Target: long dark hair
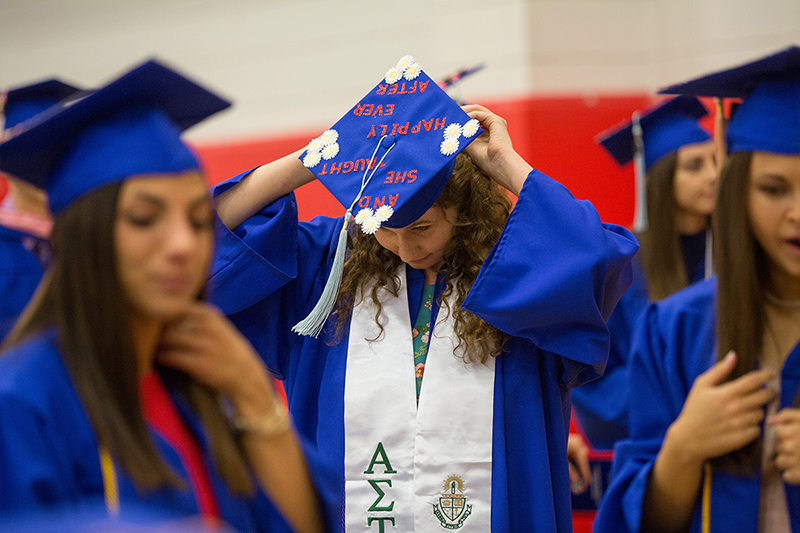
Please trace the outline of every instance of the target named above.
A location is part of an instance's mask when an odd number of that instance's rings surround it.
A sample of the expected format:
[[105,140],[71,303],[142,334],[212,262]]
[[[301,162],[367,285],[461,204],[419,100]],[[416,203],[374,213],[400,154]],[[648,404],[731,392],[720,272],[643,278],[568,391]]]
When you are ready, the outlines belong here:
[[[461,307],[485,259],[501,234],[512,207],[507,195],[486,174],[479,170],[466,154],[461,153],[456,157],[454,169],[443,191],[433,206],[443,209],[456,208],[457,220],[447,220],[455,226],[449,247],[444,255],[447,275],[447,286],[441,297],[444,302],[452,293],[456,295],[453,307],[442,310],[453,313],[454,327],[459,346],[465,346],[465,360],[484,362],[502,352],[508,336]],[[399,257],[382,247],[374,236],[355,231],[351,235],[352,241],[351,254],[345,264],[342,284],[338,296],[336,310],[336,341],[340,340],[350,318],[358,289],[365,295],[369,294],[377,308],[375,320],[383,331],[379,319],[382,308],[378,291],[383,288],[398,296],[399,281],[394,274],[402,263]]]
[[639,256],[647,284],[650,300],[660,300],[688,286],[689,281],[680,244],[680,237],[675,224],[676,203],[674,195],[674,178],[677,167],[677,153],[672,153],[662,158],[654,164],[646,174],[646,196],[648,219],[648,229],[636,235],[640,243]]
[[[763,341],[766,329],[766,301],[764,296],[768,273],[766,253],[756,239],[748,213],[750,173],[752,152],[742,152],[730,155],[722,171],[714,219],[715,231],[715,243],[714,252],[718,286],[716,306],[717,360],[721,360],[731,349],[737,353],[736,367],[728,379],[733,380],[757,368],[763,349]],[[713,460],[715,467],[728,472],[752,474],[759,468],[761,459],[761,437],[742,448]]]
[[[122,183],[115,183],[101,188],[78,199],[56,218],[51,238],[54,251],[53,262],[36,293],[2,347],[9,348],[52,326],[57,328],[59,351],[98,439],[133,480],[137,488],[145,492],[168,486],[183,488],[185,484],[162,459],[148,433],[140,402],[138,369],[125,295],[117,274],[114,232],[118,199]],[[182,395],[195,411],[209,432],[214,463],[231,491],[238,494],[252,494],[253,487],[241,452],[230,430],[215,393],[182,373],[168,368],[159,370],[168,387]]]

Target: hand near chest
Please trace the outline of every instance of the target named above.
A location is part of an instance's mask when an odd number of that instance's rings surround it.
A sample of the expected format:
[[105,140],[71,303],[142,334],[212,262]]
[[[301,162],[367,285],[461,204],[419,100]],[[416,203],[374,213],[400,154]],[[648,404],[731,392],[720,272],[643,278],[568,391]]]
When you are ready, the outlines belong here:
[[234,399],[250,391],[258,391],[262,395],[270,395],[271,391],[265,367],[249,342],[217,308],[207,304],[199,303],[192,306],[188,312],[178,321],[167,326],[163,333],[158,354],[159,364],[179,369],[218,392]]
[[767,369],[751,371],[731,381],[724,382],[736,366],[736,355],[731,352],[728,356],[697,377],[687,397],[680,414],[670,427],[668,436],[692,461],[699,464],[706,460],[737,450],[759,437],[764,416],[764,406],[775,398],[775,391],[766,386],[774,377],[774,371]]
[[776,467],[782,472],[781,476],[785,483],[796,485],[800,485],[800,408],[785,408],[767,420],[768,430],[774,431],[776,442],[774,462]]

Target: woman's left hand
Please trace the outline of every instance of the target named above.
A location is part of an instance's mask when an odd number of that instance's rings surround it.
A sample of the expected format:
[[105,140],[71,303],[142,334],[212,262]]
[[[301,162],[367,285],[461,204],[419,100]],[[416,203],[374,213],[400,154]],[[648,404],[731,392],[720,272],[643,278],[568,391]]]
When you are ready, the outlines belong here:
[[782,478],[787,484],[800,485],[800,408],[785,408],[767,420],[768,425],[774,429],[776,437],[776,449],[775,464],[778,469],[782,471]]
[[478,120],[484,132],[465,148],[465,152],[470,156],[477,166],[499,184],[517,196],[519,196],[523,184],[532,167],[514,150],[505,119],[493,113],[483,106],[471,104],[462,108],[472,119]]
[[157,356],[157,363],[181,370],[211,388],[235,400],[242,395],[253,395],[269,401],[272,389],[264,366],[251,344],[219,310],[210,304],[198,303],[192,305],[186,314],[166,327],[163,333]]

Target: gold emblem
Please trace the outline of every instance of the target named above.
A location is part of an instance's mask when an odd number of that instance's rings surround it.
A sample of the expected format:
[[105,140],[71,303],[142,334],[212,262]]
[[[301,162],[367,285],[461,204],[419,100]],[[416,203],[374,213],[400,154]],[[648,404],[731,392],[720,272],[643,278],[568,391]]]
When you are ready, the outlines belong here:
[[433,509],[434,514],[440,522],[441,526],[446,529],[459,529],[470,514],[472,510],[472,505],[467,503],[467,498],[464,492],[464,482],[459,475],[451,475],[443,481],[443,492],[440,497],[438,504],[434,504]]

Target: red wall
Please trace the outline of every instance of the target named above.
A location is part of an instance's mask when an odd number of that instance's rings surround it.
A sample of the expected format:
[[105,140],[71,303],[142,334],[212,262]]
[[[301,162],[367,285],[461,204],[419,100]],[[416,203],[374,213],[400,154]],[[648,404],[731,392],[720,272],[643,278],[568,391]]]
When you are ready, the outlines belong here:
[[[592,200],[604,221],[627,225],[633,220],[633,168],[619,169],[616,164],[593,140],[597,134],[628,118],[633,111],[652,104],[652,98],[641,93],[623,96],[603,96],[591,98],[571,97],[539,97],[485,103],[487,107],[507,120],[509,131],[517,151],[536,168],[564,184],[577,198]],[[204,144],[197,147],[211,183],[216,183],[236,174],[301,148],[324,129],[324,124],[318,131],[220,144]],[[345,209],[317,182],[313,182],[297,192],[301,220],[306,220],[317,214],[341,215]]]

